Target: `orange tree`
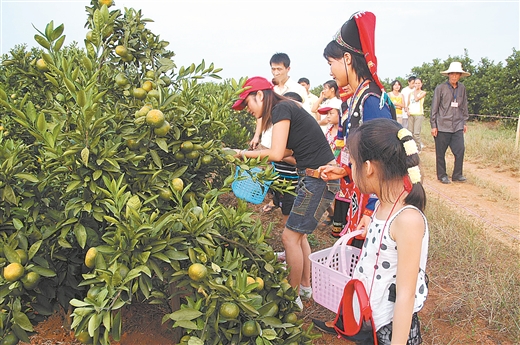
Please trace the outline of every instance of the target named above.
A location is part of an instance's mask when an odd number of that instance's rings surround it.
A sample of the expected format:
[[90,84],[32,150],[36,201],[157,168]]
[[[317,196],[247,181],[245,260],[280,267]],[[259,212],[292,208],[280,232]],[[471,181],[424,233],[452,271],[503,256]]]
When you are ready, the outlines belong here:
[[[71,326],[83,341],[102,345],[121,338],[121,307],[133,302],[166,303],[178,298],[181,306],[163,316],[183,332],[182,342],[190,345],[239,343],[272,344],[310,343],[315,336],[301,327],[302,321],[294,318],[296,293],[285,280],[286,270],[276,259],[272,249],[265,241],[271,229],[253,220],[244,201],[236,207],[221,204],[218,197],[227,192],[234,177],[235,159],[225,151],[222,139],[234,145],[246,145],[249,134],[242,129],[229,133],[230,106],[244,80],[216,84],[199,82],[205,77],[218,78],[218,68],[204,63],[177,68],[165,41],[145,27],[148,21],[135,9],[109,10],[112,2],[93,0],[87,10],[87,32],[84,50],[75,45],[63,47],[65,39],[63,24],[55,27],[52,21],[34,36],[41,48],[28,51],[21,45],[2,58],[0,98],[1,116],[0,147],[0,337],[4,343],[28,342],[34,323],[54,312],[59,303],[73,315]],[[271,169],[266,169],[260,179],[276,179]],[[252,160],[241,166],[245,168],[266,163]]]

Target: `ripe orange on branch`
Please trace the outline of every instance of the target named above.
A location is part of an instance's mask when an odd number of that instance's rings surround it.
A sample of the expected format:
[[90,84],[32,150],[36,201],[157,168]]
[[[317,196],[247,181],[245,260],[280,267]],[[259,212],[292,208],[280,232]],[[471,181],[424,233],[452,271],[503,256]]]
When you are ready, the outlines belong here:
[[157,109],[151,109],[146,115],[146,123],[151,126],[155,128],[158,128],[162,126],[165,122],[165,117],[163,113],[159,110]]

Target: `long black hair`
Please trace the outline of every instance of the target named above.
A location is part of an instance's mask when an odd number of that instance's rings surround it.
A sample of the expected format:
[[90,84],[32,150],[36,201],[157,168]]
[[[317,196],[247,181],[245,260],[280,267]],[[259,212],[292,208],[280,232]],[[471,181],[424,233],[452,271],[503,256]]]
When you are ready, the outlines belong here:
[[325,48],[323,54],[324,58],[328,60],[330,58],[338,60],[339,59],[343,59],[345,53],[351,54],[352,60],[352,67],[360,81],[366,79],[374,81],[372,74],[371,74],[364,56],[349,50],[343,47],[333,40],[334,41],[329,42]]
[[[381,199],[388,195],[388,193],[383,193],[383,186],[388,184],[384,182],[402,179],[408,176],[408,169],[419,165],[419,156],[417,152],[408,156],[405,150],[404,143],[413,139],[410,135],[406,135],[400,140],[398,137],[399,130],[403,128],[398,122],[389,119],[379,118],[365,122],[349,135],[347,143],[351,159],[355,162],[357,166],[361,166],[365,161],[370,161],[374,164],[379,165],[381,173],[379,175],[381,189],[380,194]],[[412,185],[412,189],[404,200],[406,204],[412,205],[423,211],[426,205],[426,194],[420,181]],[[362,174],[362,169],[356,169],[356,175]]]

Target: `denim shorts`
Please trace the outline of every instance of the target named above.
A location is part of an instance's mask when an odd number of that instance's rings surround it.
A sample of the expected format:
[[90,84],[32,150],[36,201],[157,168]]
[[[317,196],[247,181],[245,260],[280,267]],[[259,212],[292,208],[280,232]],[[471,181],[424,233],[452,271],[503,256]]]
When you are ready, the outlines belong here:
[[339,180],[325,181],[321,179],[308,176],[304,176],[299,179],[297,190],[297,195],[287,221],[286,227],[291,230],[299,233],[310,234],[316,229],[322,216],[333,201],[340,187]]

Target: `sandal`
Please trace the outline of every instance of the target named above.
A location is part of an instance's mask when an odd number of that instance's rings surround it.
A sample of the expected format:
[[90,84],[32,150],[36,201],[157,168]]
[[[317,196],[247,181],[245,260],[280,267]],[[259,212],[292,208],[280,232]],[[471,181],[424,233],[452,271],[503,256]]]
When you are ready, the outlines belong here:
[[327,216],[326,220],[322,221],[322,224],[328,226],[333,224],[333,217],[329,216]]
[[335,334],[336,335],[337,333],[334,328],[330,327],[327,326],[326,323],[320,320],[314,319],[312,319],[312,321],[316,328],[321,331],[325,333],[331,334]]
[[273,204],[269,204],[271,203],[264,205],[262,209],[262,210],[264,213],[268,213],[272,211],[272,210],[276,208],[277,207]]

